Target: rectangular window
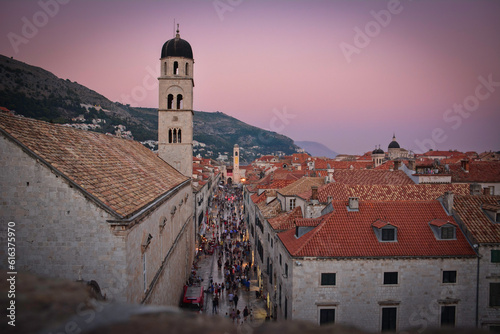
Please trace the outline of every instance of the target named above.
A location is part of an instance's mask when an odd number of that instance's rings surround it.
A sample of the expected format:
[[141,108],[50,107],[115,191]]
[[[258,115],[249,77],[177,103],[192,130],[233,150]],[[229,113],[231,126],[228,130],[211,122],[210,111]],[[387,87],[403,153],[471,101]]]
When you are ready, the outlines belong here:
[[383,228],[382,231],[382,241],[395,241],[395,229],[391,228]]
[[321,285],[336,285],[336,273],[322,273],[321,276]]
[[384,331],[395,331],[396,329],[397,317],[397,308],[395,307],[384,307],[386,308],[382,308],[382,323],[381,330]]
[[384,283],[382,284],[398,284],[398,272],[384,272]]
[[455,238],[454,231],[455,233],[455,228],[453,227],[441,227],[441,239],[453,239]]
[[293,210],[295,208],[296,204],[296,199],[293,198],[289,200],[290,208],[290,210]]
[[285,276],[288,277],[288,265],[289,264],[285,263]]
[[328,309],[324,308],[326,309],[320,309],[320,317],[319,324],[322,325],[327,324],[331,324],[335,322],[335,309]]
[[489,306],[492,307],[496,307],[500,306],[500,283],[490,283],[489,300]]
[[442,306],[441,309],[441,326],[445,326],[454,327],[455,325],[456,306]]
[[282,265],[282,256],[283,255],[279,254],[279,264]]
[[443,278],[442,282],[445,283],[456,283],[456,276],[457,272],[455,271],[443,271]]
[[500,250],[491,250],[491,263],[500,263]]

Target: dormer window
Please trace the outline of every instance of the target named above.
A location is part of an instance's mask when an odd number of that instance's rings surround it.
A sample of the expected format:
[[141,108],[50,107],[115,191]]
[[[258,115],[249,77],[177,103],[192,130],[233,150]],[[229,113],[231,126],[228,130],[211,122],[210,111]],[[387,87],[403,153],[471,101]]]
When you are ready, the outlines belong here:
[[392,227],[386,227],[381,229],[382,235],[382,241],[395,241],[396,239],[396,229]]
[[440,228],[441,238],[442,239],[455,239],[455,227],[451,226],[443,226]]
[[500,223],[500,205],[488,204],[483,204],[482,207],[483,210],[490,219],[495,223]]
[[436,219],[430,222],[429,223],[429,227],[430,226],[437,240],[456,240],[456,223],[440,219]]
[[372,223],[372,227],[376,236],[380,243],[381,242],[397,242],[397,227],[388,222],[383,221],[379,219]]

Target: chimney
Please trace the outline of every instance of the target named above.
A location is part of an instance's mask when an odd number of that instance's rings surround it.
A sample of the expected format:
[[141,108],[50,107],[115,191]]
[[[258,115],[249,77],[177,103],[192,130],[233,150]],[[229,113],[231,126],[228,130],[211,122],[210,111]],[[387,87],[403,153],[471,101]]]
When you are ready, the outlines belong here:
[[484,189],[483,187],[483,195],[490,195],[490,189],[489,187],[485,187]]
[[318,198],[318,187],[316,186],[312,186],[311,189],[312,193],[311,196],[311,200],[317,200]]
[[454,193],[452,192],[447,191],[444,193],[443,200],[443,205],[448,213],[449,214],[451,215],[452,213],[453,205]]
[[398,171],[399,170],[400,162],[399,160],[394,160],[394,166],[393,170],[396,171]]
[[463,159],[465,160],[461,160],[461,165],[462,169],[466,172],[469,172],[469,160],[467,159]]
[[416,163],[414,159],[410,159],[408,162],[408,169],[415,171],[415,167]]
[[477,196],[482,194],[482,188],[480,184],[476,183],[472,183],[471,185],[470,183],[470,195]]
[[349,211],[358,211],[359,209],[359,198],[355,197],[349,197],[348,204]]
[[334,182],[333,181],[333,177],[334,169],[327,169],[328,177],[328,183]]

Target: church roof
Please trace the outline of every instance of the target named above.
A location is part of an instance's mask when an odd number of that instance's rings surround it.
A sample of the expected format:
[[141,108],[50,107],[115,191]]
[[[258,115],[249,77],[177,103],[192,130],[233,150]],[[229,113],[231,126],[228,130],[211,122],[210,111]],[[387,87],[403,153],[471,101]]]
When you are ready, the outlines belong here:
[[395,135],[394,135],[392,140],[388,147],[389,149],[391,148],[395,148],[399,149],[400,147],[399,143],[396,140]]
[[177,33],[175,38],[169,40],[163,45],[161,53],[161,58],[170,57],[182,57],[186,58],[193,59],[193,54],[192,49],[190,45],[187,41],[180,38],[179,32],[177,29]]
[[32,156],[39,160],[78,188],[99,204],[103,206],[114,215],[120,218],[129,218],[142,209],[188,179],[148,149],[138,142],[93,132],[81,130],[27,118],[0,114],[0,132],[20,146]]

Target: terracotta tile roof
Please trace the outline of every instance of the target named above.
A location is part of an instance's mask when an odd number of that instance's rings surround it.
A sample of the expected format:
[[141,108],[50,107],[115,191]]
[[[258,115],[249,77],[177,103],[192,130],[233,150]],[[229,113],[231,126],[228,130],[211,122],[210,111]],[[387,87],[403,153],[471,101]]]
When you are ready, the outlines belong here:
[[266,193],[264,190],[260,195],[257,193],[253,193],[255,194],[251,195],[251,200],[256,204],[267,201],[266,200]]
[[263,156],[262,156],[256,159],[256,161],[259,161],[266,162],[270,161],[275,158],[273,155],[265,155]]
[[265,219],[267,219],[275,217],[281,213],[281,206],[280,202],[276,199],[275,199],[270,202],[266,204],[266,201],[260,202],[257,205],[262,214]]
[[491,205],[493,207],[497,207],[500,202],[500,196],[484,195],[477,196],[455,196],[453,208],[459,218],[478,243],[500,243],[500,223],[494,223],[487,215],[484,209]]
[[273,183],[262,185],[258,185],[257,188],[260,189],[280,189],[285,187],[289,185],[294,182],[296,181],[294,180],[275,180],[271,182]]
[[181,183],[188,179],[158,157],[138,142],[123,139],[112,136],[65,127],[31,119],[4,115],[0,115],[0,132],[5,132],[9,137],[13,138],[30,151],[47,162],[50,167],[58,171],[85,191],[107,206],[117,215],[123,218],[131,215]]
[[372,223],[372,226],[380,229],[381,228],[387,226],[391,226],[398,227],[388,222],[379,219]]
[[320,177],[302,177],[302,178],[287,186],[277,191],[284,196],[290,196],[305,192],[313,186],[320,186],[324,184],[324,178]]
[[453,225],[458,226],[453,220],[437,219],[435,219],[431,221],[430,220],[429,224],[435,226],[440,227],[449,224]]
[[299,163],[301,164],[307,161],[307,159],[311,157],[309,154],[305,153],[296,153],[292,154],[292,163]]
[[298,218],[294,220],[296,226],[301,227],[315,227],[319,225],[322,222],[323,218]]
[[329,160],[328,162],[332,168],[336,169],[334,170],[347,169],[365,169],[374,165],[372,161],[339,161]]
[[[412,184],[399,186],[395,185],[347,185],[339,183],[330,183],[318,188],[318,200],[325,204],[330,196],[334,201],[341,200],[346,200],[350,197],[357,197],[363,201],[425,201],[437,199],[447,191],[452,192],[456,195],[467,195],[471,192],[468,184]],[[308,191],[298,195],[304,199],[310,199],[312,191]]]
[[449,164],[450,173],[452,176],[452,182],[465,182],[469,183],[473,182],[490,183],[495,183],[500,182],[500,161],[470,161],[469,166],[469,173],[462,169],[461,164]]
[[[292,256],[297,257],[435,257],[458,256],[475,256],[475,253],[462,233],[460,229],[456,229],[456,240],[437,240],[428,222],[438,219],[454,222],[452,217],[447,215],[438,201],[418,202],[359,202],[359,211],[348,212],[345,201],[333,202],[334,211],[328,214],[318,226],[300,238],[296,238],[294,229],[279,233],[279,237]],[[379,242],[373,230],[372,224],[378,220],[384,220],[397,226],[397,242]]]
[[375,170],[335,170],[333,177],[336,182],[347,184],[368,185],[380,184],[395,185],[415,184],[403,171]]
[[282,213],[274,218],[268,219],[268,222],[275,231],[286,230],[290,229],[295,227],[294,220],[297,218],[302,218],[302,210],[299,205],[292,210]]

